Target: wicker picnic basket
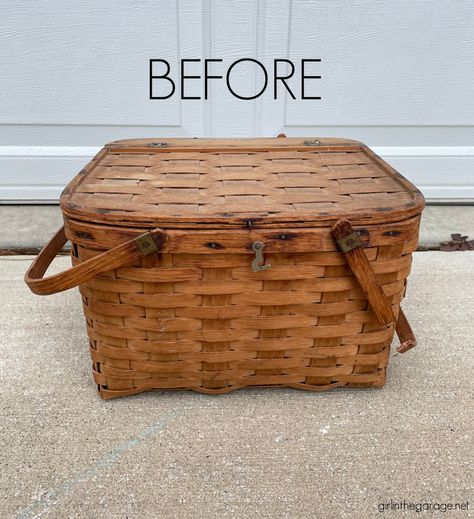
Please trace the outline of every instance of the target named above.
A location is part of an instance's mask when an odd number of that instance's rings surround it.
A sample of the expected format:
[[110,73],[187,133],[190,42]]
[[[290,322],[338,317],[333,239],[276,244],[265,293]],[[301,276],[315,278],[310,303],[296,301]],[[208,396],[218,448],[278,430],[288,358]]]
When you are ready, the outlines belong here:
[[[51,294],[79,285],[87,324],[94,378],[104,399],[156,389],[189,389],[205,393],[223,393],[246,386],[284,386],[315,391],[344,386],[361,387],[384,385],[391,342],[396,329],[400,339],[398,351],[405,352],[416,342],[400,306],[410,269],[412,252],[417,248],[419,225],[424,202],[421,192],[360,142],[337,139],[282,138],[266,139],[171,139],[160,143],[150,139],[117,141],[107,145],[70,183],[60,198],[65,224],[39,254],[24,278],[36,294]],[[48,266],[67,240],[72,241],[72,269],[43,278]]]

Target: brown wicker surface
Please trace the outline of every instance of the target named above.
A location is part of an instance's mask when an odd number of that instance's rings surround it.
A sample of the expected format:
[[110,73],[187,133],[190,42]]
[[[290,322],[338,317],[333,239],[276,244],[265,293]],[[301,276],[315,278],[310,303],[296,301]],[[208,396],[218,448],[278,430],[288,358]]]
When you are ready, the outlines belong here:
[[[423,197],[412,185],[359,142],[335,140],[310,141],[287,138],[246,140],[171,140],[165,145],[148,140],[130,141],[109,144],[70,184],[61,198],[65,225],[41,251],[24,278],[36,294],[49,294],[80,285],[89,336],[94,378],[104,399],[155,389],[187,389],[207,393],[222,393],[246,386],[278,385],[317,391],[344,386],[363,387],[384,385],[390,348],[395,328],[400,339],[399,352],[409,351],[417,343],[400,306],[411,264],[411,253],[416,249]],[[44,277],[50,262],[68,239],[72,242],[72,269]]]
[[[104,397],[119,396],[154,388],[188,388],[203,392],[224,392],[248,385],[282,385],[313,390],[320,390],[341,386],[380,386],[384,383],[393,327],[378,325],[362,291],[346,266],[343,254],[338,252],[270,253],[266,257],[272,269],[254,274],[249,267],[251,257],[247,254],[162,254],[137,260],[134,264],[97,277],[81,287],[96,381]],[[399,244],[364,249],[396,313],[411,262],[410,250]],[[88,258],[88,250],[78,247],[79,257]]]
[[127,225],[151,224],[162,227],[195,224],[241,225],[242,220],[256,218],[259,225],[286,222],[303,222],[316,224],[342,216],[359,219],[387,221],[394,217],[399,220],[403,210],[407,215],[420,213],[420,195],[415,189],[364,146],[332,139],[325,145],[304,145],[303,139],[258,139],[246,141],[206,140],[170,140],[164,148],[154,148],[154,141],[139,141],[132,145],[109,145],[83,177],[79,177],[62,199],[63,209],[69,216],[106,223],[127,221]]

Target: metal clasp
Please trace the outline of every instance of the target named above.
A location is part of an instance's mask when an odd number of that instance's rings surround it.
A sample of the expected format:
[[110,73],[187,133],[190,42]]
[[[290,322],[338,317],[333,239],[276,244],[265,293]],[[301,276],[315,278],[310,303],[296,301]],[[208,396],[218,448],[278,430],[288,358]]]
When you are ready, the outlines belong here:
[[137,237],[134,240],[138,248],[143,255],[147,255],[158,251],[158,248],[152,236],[149,232],[147,232]]
[[346,253],[351,251],[356,248],[361,247],[362,245],[358,231],[354,231],[348,235],[338,240],[337,239],[337,244],[342,253]]
[[255,253],[255,258],[252,262],[252,271],[256,272],[269,269],[272,266],[269,264],[264,264],[263,251],[264,245],[261,241],[257,241],[252,244],[252,249]]

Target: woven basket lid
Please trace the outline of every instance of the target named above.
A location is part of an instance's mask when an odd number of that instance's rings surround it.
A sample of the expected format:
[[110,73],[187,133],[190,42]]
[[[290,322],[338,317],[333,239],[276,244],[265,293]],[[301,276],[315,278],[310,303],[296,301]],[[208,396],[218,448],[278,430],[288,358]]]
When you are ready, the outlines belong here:
[[412,184],[360,142],[344,139],[285,138],[258,139],[142,139],[116,141],[106,145],[98,154],[68,185],[61,196],[61,207],[66,217],[87,222],[134,227],[195,228],[246,227],[325,226],[339,218],[350,218],[354,224],[367,224],[401,220],[420,213],[424,206],[423,196]]

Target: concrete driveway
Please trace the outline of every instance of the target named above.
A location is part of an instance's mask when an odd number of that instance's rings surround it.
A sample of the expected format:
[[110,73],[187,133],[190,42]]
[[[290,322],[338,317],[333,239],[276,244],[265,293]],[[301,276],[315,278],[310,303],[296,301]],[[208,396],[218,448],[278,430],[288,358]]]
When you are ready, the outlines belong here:
[[[18,256],[0,257],[0,334],[2,390],[0,418],[2,459],[0,517],[5,518],[258,518],[349,518],[442,516],[447,517],[474,517],[473,478],[474,253],[466,252],[416,252],[404,308],[417,335],[419,347],[402,356],[392,352],[388,383],[383,389],[341,390],[318,394],[282,389],[248,389],[217,397],[184,392],[150,393],[109,401],[99,400],[92,380],[82,311],[77,290],[42,298],[31,294],[21,279],[32,257]],[[468,510],[441,512],[379,511],[379,503],[469,503]],[[56,260],[58,269],[68,264],[68,257]]]

